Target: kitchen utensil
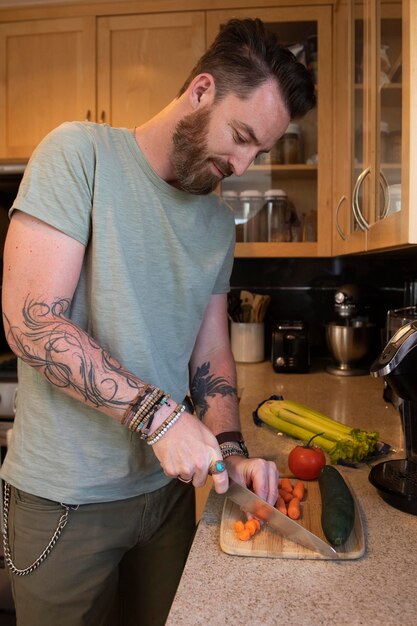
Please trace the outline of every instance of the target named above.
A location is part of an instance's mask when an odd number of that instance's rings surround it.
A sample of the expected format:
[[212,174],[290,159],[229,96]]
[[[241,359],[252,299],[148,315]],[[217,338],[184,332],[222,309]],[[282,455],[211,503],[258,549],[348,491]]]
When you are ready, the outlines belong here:
[[401,326],[391,338],[379,357],[371,366],[371,375],[378,377],[384,377],[402,401],[400,408],[403,424],[406,458],[386,461],[378,464],[373,467],[369,475],[369,480],[378,490],[383,499],[391,505],[403,511],[417,515],[417,349],[417,320]]
[[226,496],[241,507],[244,511],[252,514],[261,520],[267,523],[269,527],[277,531],[286,538],[295,543],[300,544],[329,558],[337,558],[337,553],[331,546],[322,539],[315,535],[292,519],[286,516],[248,489],[238,484],[229,477],[230,484]]
[[[365,540],[363,524],[355,493],[351,490],[355,505],[355,522],[351,535],[344,545],[336,548],[337,557],[333,554],[329,557],[287,539],[266,524],[248,541],[242,541],[238,538],[234,529],[234,523],[239,520],[244,520],[245,516],[240,507],[227,497],[225,500],[222,513],[220,532],[220,547],[227,554],[250,557],[266,558],[326,560],[330,559],[349,560],[361,558],[365,551]],[[321,496],[318,481],[314,480],[306,483],[306,497],[301,504],[302,513],[300,519],[296,522],[325,541],[325,537],[321,525]]]

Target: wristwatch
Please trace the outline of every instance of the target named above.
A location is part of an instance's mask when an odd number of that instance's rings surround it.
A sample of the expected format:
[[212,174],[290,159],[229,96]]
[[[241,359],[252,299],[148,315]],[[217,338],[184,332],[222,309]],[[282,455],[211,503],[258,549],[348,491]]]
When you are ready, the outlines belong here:
[[225,432],[215,436],[219,444],[223,459],[235,455],[242,456],[247,458],[249,457],[249,453],[242,436],[241,432]]

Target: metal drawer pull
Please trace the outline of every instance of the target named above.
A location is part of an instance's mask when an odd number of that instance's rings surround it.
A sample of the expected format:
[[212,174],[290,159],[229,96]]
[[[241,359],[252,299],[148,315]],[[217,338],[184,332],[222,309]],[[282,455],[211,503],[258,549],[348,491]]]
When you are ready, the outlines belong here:
[[364,170],[361,173],[358,177],[353,191],[352,204],[352,209],[355,220],[361,230],[364,231],[369,230],[369,224],[363,215],[360,209],[359,204],[359,191],[362,184],[365,179],[370,173],[370,169],[369,167]]
[[345,195],[343,195],[340,199],[337,205],[335,213],[335,218],[336,228],[338,233],[342,240],[346,240],[348,238],[347,237],[340,227],[338,217],[339,219],[339,214],[340,208],[343,202],[347,199]]

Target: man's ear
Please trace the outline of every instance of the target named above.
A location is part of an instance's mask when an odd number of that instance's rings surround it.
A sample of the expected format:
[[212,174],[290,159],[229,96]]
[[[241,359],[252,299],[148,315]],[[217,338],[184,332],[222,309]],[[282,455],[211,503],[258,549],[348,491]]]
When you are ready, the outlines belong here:
[[215,87],[214,79],[212,75],[207,73],[196,75],[189,87],[189,97],[192,107],[196,109],[203,104],[204,105],[211,103],[214,99]]

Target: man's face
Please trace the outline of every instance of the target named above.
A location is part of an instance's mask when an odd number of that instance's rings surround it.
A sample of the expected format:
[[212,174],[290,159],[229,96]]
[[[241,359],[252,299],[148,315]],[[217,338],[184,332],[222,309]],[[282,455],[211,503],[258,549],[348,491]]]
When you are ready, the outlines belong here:
[[220,102],[204,104],[201,98],[201,106],[178,123],[173,136],[172,161],[178,186],[185,191],[195,194],[207,194],[213,191],[222,179],[233,174],[242,175],[260,152],[268,152],[287,128],[290,119],[275,84],[271,81],[257,88],[248,99],[242,100],[233,94],[226,95]]

